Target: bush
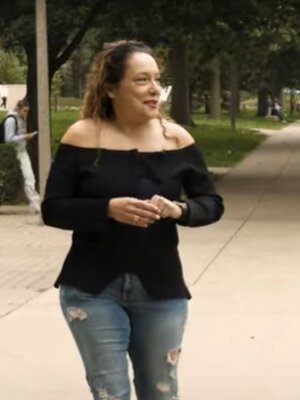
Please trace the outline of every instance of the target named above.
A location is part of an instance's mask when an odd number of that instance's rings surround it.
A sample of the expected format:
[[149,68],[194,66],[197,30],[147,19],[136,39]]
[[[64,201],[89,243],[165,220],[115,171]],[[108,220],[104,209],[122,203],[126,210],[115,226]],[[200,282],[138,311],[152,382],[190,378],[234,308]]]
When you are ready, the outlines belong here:
[[16,158],[14,146],[10,144],[1,144],[0,147],[0,205],[4,203],[8,203],[12,204],[19,200],[18,198],[22,192],[22,176],[18,160]]

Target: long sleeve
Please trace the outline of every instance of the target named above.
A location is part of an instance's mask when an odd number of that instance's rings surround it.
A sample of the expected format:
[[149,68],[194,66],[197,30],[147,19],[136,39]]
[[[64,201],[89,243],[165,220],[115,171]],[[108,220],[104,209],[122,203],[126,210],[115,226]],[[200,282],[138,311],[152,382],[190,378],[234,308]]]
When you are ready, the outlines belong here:
[[110,225],[110,221],[107,215],[108,198],[81,197],[76,194],[77,176],[77,167],[76,156],[80,149],[73,147],[64,145],[60,145],[53,163],[51,167],[47,182],[44,201],[42,203],[42,216],[45,224],[55,227],[68,230],[74,230],[80,232],[102,232],[107,230]]
[[201,226],[213,223],[220,219],[224,211],[224,207],[222,197],[217,194],[213,183],[211,179],[203,158],[199,150],[196,146],[192,146],[185,152],[186,162],[186,169],[184,173],[183,186],[187,199],[184,200],[187,203],[189,211],[186,220],[177,222],[181,225],[188,226]]
[[16,122],[14,117],[10,116],[8,116],[4,123],[5,131],[5,142],[10,143],[15,143],[24,142],[25,140],[25,135],[23,134],[16,134]]

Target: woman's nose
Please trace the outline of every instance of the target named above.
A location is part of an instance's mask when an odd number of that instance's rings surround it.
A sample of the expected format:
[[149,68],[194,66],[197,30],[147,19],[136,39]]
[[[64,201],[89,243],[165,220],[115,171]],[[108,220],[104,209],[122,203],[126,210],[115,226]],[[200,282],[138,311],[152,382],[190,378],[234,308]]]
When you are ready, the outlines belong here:
[[151,84],[151,88],[150,88],[152,93],[158,93],[158,95],[161,91],[161,87],[159,83],[155,80],[153,80]]

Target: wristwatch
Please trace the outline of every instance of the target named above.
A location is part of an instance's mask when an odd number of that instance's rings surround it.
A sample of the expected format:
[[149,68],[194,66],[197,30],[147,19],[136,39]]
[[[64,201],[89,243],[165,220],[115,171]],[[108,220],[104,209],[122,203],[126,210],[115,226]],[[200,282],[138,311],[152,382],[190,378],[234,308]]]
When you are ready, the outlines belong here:
[[181,214],[180,216],[177,220],[180,222],[185,222],[187,220],[189,211],[188,204],[184,202],[174,201],[175,204],[179,206],[181,210]]

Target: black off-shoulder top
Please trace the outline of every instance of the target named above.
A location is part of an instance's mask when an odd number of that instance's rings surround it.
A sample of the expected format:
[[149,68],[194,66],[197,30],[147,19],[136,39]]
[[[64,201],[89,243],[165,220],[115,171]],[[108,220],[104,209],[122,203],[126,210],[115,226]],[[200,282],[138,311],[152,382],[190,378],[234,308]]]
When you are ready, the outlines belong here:
[[[47,182],[45,196],[42,206],[42,216],[46,225],[73,231],[72,244],[64,262],[62,269],[55,283],[56,288],[63,283],[90,293],[99,293],[120,274],[133,273],[138,276],[151,297],[155,299],[182,298],[190,298],[190,294],[185,284],[178,249],[178,241],[177,224],[189,226],[203,226],[219,220],[223,212],[223,202],[221,196],[217,194],[197,145],[193,144],[181,149],[152,152],[140,152],[136,149],[128,150],[115,150],[78,147],[66,144],[60,144],[51,168]],[[147,228],[139,228],[110,219],[107,214],[108,203],[111,198],[127,196],[139,198],[149,198],[155,194],[159,194],[171,200],[180,201],[183,193],[189,210],[186,220],[162,219],[152,224]]]

